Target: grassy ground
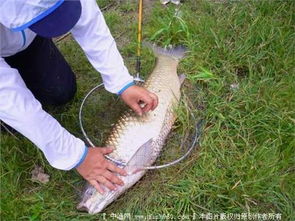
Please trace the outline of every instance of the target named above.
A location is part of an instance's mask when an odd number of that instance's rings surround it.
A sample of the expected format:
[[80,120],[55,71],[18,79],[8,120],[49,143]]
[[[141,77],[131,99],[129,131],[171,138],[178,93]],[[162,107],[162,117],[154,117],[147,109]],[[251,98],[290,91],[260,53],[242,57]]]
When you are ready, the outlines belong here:
[[[188,48],[187,57],[180,63],[179,71],[188,76],[184,89],[186,95],[195,107],[194,112],[206,120],[200,149],[192,154],[186,161],[168,169],[151,171],[135,186],[104,211],[107,218],[124,213],[135,215],[162,214],[195,216],[197,220],[202,213],[282,213],[282,220],[295,220],[294,204],[295,200],[295,160],[294,149],[295,145],[294,52],[294,16],[295,6],[294,1],[205,1],[187,0],[175,16],[175,6],[163,7],[156,3],[148,7],[144,21],[144,38],[160,45],[183,44]],[[76,211],[77,195],[83,183],[80,177],[74,172],[66,172],[58,171],[50,167],[40,152],[27,140],[18,134],[16,138],[1,133],[1,196],[1,207],[0,214],[2,220],[100,220],[104,215],[91,216]],[[77,74],[78,90],[76,97],[70,104],[59,108],[46,107],[68,130],[79,137],[82,137],[77,120],[78,109],[82,98],[93,86],[100,82],[100,77],[90,65],[76,43],[69,38],[57,43]],[[136,28],[136,5],[131,1],[124,1],[118,6],[115,1],[113,5],[107,8],[105,16],[130,71],[134,72]],[[102,127],[109,127],[109,123],[103,124],[103,118],[113,122],[120,112],[112,104],[112,111],[104,112],[107,105],[115,103],[116,97],[105,93],[105,97],[95,110],[91,103],[87,106],[86,127],[93,138],[98,144],[105,134],[96,132]],[[43,166],[52,179],[45,185],[30,181],[30,172],[36,164]],[[178,137],[186,127],[191,125],[186,119],[185,110],[182,114],[170,139],[167,148],[179,145]],[[146,48],[143,55],[143,71],[146,75],[153,69],[154,59]],[[110,1],[100,0],[101,7],[109,6]],[[98,103],[102,98],[94,95],[91,100]],[[159,161],[166,161],[165,154]]]

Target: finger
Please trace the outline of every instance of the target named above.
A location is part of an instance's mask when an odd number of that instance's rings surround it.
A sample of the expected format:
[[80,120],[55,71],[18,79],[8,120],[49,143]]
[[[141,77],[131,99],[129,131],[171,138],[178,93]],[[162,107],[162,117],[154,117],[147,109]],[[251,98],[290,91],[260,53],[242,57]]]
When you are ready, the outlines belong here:
[[152,96],[153,101],[153,105],[152,110],[154,110],[158,105],[158,96],[156,94],[152,93],[150,93],[151,98]]
[[98,181],[93,180],[89,180],[89,183],[94,186],[94,187],[99,193],[104,194],[104,192],[105,192],[102,188],[97,182]]
[[151,110],[153,106],[153,103],[149,103],[151,104],[146,104],[143,109],[142,109],[144,113],[145,113]]
[[103,148],[99,148],[102,154],[106,155],[107,154],[111,153],[114,149],[113,147],[105,147]]
[[107,167],[110,171],[115,172],[123,176],[126,176],[127,174],[128,173],[124,170],[114,165],[113,163],[109,162],[107,166]]
[[124,182],[118,177],[109,171],[106,171],[103,175],[103,176],[113,183],[120,185],[124,185]]
[[142,114],[142,110],[140,106],[138,105],[140,104],[135,103],[129,106],[134,110],[132,111],[135,111],[140,117]]
[[143,109],[142,108],[143,112],[147,112],[151,110],[149,109],[151,109],[153,104],[153,101],[152,96],[151,98],[149,95],[145,96],[141,99],[144,101],[145,105]]
[[103,176],[99,176],[98,178],[97,176],[97,180],[109,189],[111,190],[115,190],[116,188],[117,187],[104,177]]

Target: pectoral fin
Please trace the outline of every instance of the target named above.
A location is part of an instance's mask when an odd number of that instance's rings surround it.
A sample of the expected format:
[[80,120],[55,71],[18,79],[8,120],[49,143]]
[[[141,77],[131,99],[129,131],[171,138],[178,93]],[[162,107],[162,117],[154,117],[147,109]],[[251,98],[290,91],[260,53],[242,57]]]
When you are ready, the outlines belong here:
[[134,173],[145,166],[150,162],[152,155],[153,150],[152,148],[152,144],[153,140],[152,138],[150,139],[140,147],[138,149],[136,152],[129,161],[127,165],[124,169],[130,174],[132,174]]

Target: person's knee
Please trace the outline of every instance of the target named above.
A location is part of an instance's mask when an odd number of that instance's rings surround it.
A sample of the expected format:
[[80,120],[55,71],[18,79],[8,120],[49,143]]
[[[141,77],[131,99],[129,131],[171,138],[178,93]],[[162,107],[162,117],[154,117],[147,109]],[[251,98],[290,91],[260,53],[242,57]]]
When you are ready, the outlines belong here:
[[77,89],[76,84],[76,80],[69,85],[67,85],[62,88],[56,89],[51,98],[51,104],[54,105],[63,105],[67,103],[72,100],[75,95]]
[[51,87],[33,92],[38,100],[43,104],[48,105],[57,105],[57,106],[66,104],[67,103],[72,100],[75,95],[77,88],[76,84],[76,80],[73,78],[72,80],[67,82],[68,83],[52,85]]
[[76,83],[74,83],[74,84],[67,88],[63,90],[58,93],[56,93],[56,95],[54,99],[54,103],[52,104],[57,105],[63,105],[67,103],[73,99],[75,95],[76,91]]

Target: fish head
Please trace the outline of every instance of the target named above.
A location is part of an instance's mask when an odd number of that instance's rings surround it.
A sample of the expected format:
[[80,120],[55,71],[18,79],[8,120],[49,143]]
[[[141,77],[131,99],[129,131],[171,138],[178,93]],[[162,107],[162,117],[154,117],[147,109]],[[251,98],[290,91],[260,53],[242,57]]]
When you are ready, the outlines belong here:
[[122,176],[118,175],[119,178],[123,180],[124,184],[123,186],[116,185],[116,190],[110,190],[105,187],[101,185],[105,192],[104,194],[99,193],[92,185],[88,184],[80,202],[77,207],[78,211],[86,211],[91,214],[97,213],[103,210],[106,206],[112,202],[118,197],[126,190],[139,180],[145,173],[144,166],[149,165],[151,160],[154,158],[153,153],[152,144],[153,146],[153,139],[149,139],[149,140],[139,147],[137,151],[130,160],[124,168],[128,175],[126,176]]

